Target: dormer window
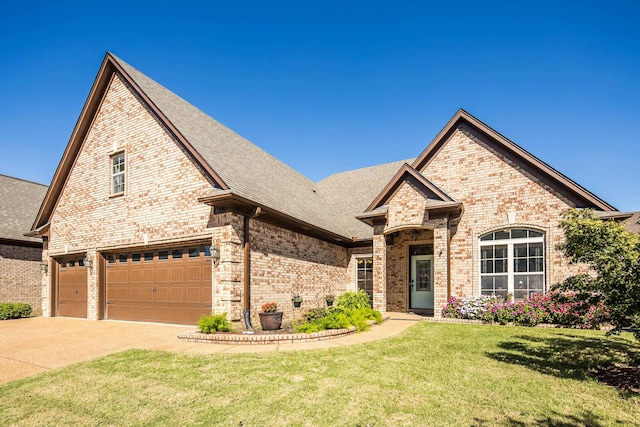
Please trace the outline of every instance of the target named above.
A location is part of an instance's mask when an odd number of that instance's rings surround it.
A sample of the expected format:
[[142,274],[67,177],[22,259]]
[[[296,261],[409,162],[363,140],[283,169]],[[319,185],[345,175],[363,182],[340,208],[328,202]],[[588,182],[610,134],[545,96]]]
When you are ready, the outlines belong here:
[[111,156],[111,172],[111,195],[116,195],[123,194],[125,190],[125,154],[126,153],[122,152]]

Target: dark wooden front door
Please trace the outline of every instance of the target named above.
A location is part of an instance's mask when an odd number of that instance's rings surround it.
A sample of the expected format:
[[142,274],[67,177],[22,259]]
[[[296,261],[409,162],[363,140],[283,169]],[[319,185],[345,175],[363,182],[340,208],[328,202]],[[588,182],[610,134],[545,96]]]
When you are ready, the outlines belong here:
[[192,246],[179,248],[116,253],[107,255],[106,270],[106,319],[112,319],[195,325],[203,314],[210,314],[212,309],[212,265],[207,246]]
[[58,270],[57,279],[57,316],[83,318],[87,318],[87,269],[84,265],[82,258],[57,260],[57,266]]

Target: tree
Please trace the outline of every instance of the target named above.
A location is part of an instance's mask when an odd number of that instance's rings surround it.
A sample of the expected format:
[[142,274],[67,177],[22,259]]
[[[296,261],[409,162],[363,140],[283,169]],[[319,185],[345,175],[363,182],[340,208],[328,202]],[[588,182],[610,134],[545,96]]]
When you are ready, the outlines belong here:
[[591,269],[593,274],[570,277],[558,287],[563,290],[570,290],[600,292],[611,313],[612,323],[614,327],[612,332],[617,333],[628,328],[634,332],[636,338],[640,340],[640,236],[628,231],[620,224],[612,220],[599,220],[592,210],[570,209],[564,213],[560,226],[564,232],[566,241],[557,247],[569,258],[571,263],[586,263]]

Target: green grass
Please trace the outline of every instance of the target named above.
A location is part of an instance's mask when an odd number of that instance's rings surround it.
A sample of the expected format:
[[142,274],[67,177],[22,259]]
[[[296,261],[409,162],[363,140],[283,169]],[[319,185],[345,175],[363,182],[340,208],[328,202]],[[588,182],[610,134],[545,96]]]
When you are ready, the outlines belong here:
[[308,426],[351,426],[536,425],[591,426],[640,425],[640,396],[625,394],[595,381],[588,373],[593,369],[611,364],[636,363],[640,357],[640,346],[629,335],[606,337],[602,332],[475,325],[443,324],[421,322],[394,338],[366,344],[330,350],[231,355],[191,356],[155,351],[132,350],[0,386],[0,424],[16,426],[57,425],[190,425],[263,426],[291,425]]

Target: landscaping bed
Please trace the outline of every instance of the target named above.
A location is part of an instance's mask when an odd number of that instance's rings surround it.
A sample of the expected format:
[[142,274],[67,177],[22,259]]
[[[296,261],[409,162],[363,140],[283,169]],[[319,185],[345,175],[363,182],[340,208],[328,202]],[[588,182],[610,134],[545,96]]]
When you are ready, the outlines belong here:
[[258,330],[251,334],[242,333],[222,332],[207,334],[197,331],[186,332],[178,335],[178,339],[194,342],[228,344],[269,344],[318,341],[334,338],[354,333],[356,332],[355,326],[350,328],[320,331],[311,333],[297,333],[291,328],[274,331],[264,331]]

